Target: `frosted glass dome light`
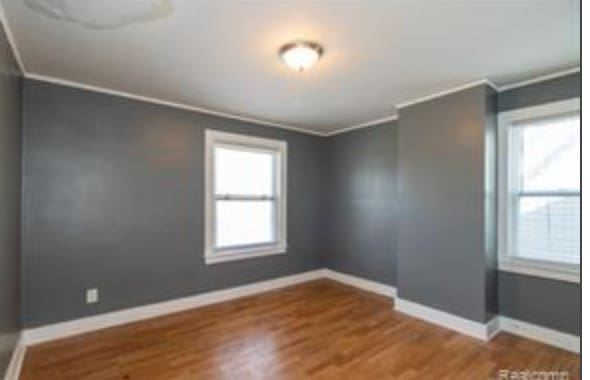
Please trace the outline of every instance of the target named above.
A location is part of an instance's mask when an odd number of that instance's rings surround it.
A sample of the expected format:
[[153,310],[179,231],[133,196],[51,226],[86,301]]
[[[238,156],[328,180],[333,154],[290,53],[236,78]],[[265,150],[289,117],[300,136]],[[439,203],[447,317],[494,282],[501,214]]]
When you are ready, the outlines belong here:
[[290,68],[297,71],[305,71],[312,67],[320,58],[323,53],[323,49],[318,43],[303,41],[289,43],[281,47],[279,51],[279,55],[286,65]]

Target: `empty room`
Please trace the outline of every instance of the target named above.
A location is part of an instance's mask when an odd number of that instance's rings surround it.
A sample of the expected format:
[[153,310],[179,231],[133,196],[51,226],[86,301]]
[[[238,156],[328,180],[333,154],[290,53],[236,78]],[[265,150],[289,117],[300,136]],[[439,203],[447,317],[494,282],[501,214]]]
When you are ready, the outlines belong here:
[[0,0],[0,378],[7,380],[272,380],[279,379],[440,380],[581,380],[582,310],[581,269],[582,98],[581,47],[581,2],[572,0],[438,1],[177,0]]

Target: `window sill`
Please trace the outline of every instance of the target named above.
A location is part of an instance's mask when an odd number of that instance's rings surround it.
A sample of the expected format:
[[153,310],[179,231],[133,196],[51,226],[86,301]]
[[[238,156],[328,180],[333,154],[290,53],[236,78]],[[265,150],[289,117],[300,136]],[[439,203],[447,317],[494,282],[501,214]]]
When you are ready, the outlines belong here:
[[502,271],[526,275],[555,280],[576,283],[580,283],[580,267],[576,265],[572,265],[555,263],[532,260],[509,258],[511,259],[500,259],[498,263],[498,269]]
[[207,252],[205,256],[205,263],[208,265],[232,261],[243,260],[253,258],[282,254],[286,253],[286,246],[272,246],[246,250],[241,250],[225,252]]

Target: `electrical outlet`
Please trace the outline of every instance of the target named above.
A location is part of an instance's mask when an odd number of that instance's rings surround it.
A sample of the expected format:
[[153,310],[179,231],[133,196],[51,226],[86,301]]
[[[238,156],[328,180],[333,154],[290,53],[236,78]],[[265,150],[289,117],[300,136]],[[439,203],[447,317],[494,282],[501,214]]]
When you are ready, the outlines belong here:
[[92,289],[87,289],[86,294],[86,303],[88,304],[97,303],[98,301],[98,289],[96,288],[90,288]]

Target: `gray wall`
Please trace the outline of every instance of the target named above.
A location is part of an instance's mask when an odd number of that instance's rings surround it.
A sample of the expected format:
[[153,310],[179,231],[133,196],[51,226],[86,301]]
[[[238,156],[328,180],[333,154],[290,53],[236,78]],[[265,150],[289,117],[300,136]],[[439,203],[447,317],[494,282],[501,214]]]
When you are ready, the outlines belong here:
[[[399,134],[397,122],[349,132],[326,139],[326,189],[332,189],[324,193],[328,214],[323,230],[326,236],[322,257],[324,265],[329,268],[389,284],[397,284],[396,275],[398,270],[396,241],[400,207],[397,192]],[[496,271],[495,206],[494,188],[495,184],[495,161],[492,156],[496,150],[494,135],[484,139],[483,153],[489,156],[484,159],[485,190],[484,216],[485,240],[485,281],[486,319],[496,313],[567,332],[579,334],[581,320],[580,285]],[[486,129],[489,134],[497,116],[493,109],[507,110],[580,96],[581,74],[573,74],[532,85],[505,91],[494,97],[488,96]],[[437,144],[429,133],[425,140]],[[493,104],[497,97],[497,106]]]
[[581,335],[581,289],[579,284],[570,283],[506,272],[499,272],[499,304],[500,314],[509,317],[573,334]]
[[[506,316],[574,334],[581,334],[581,292],[579,284],[570,283],[516,274],[501,272],[499,278],[499,313]],[[577,97],[581,95],[581,75],[577,73],[563,77],[499,93],[498,102],[500,110],[509,110]]]
[[19,70],[3,29],[0,25],[0,211],[0,364],[0,377],[2,377],[10,360],[20,329],[20,297],[19,293],[20,261],[20,211],[21,189],[21,93],[22,84]]
[[572,74],[526,86],[504,91],[498,94],[498,110],[499,112],[526,107],[539,104],[572,98],[581,97],[581,73]]
[[[162,106],[30,80],[26,80],[24,90],[23,293],[23,319],[26,326],[41,325],[123,308],[140,305],[319,268],[321,166],[322,138],[309,135],[219,118]],[[288,250],[287,254],[205,266],[203,255],[203,148],[204,131],[208,128],[287,140],[288,144]],[[99,287],[100,303],[85,305],[85,288]]]
[[401,211],[398,246],[398,293],[402,298],[452,313],[479,322],[485,322],[494,314],[496,302],[495,265],[495,231],[493,227],[495,220],[494,148],[495,132],[495,94],[485,84],[404,108],[399,111],[399,174]]
[[[495,257],[494,223],[493,162],[488,155],[495,150],[492,129],[495,105],[488,89],[482,87],[401,110],[400,121],[413,128],[402,128],[396,121],[323,139],[311,136],[27,80],[25,84],[23,230],[23,320],[29,326],[55,322],[313,269],[323,266],[384,283],[397,285],[401,296],[479,321],[487,320],[499,303],[499,314],[579,334],[580,316],[579,285],[501,272],[496,280]],[[210,128],[284,139],[289,142],[289,250],[287,255],[205,266],[202,255],[203,209],[203,129]],[[507,110],[580,95],[580,74],[500,93],[497,98],[499,110]],[[101,303],[90,306],[84,304],[84,289],[95,286],[100,288]],[[16,155],[15,144],[1,153]],[[398,224],[404,219],[403,236],[398,236]],[[416,212],[409,220],[402,217],[409,212]]]
[[327,207],[326,215],[327,221],[324,230],[322,257],[324,265],[331,269],[395,286],[396,267],[398,202],[397,189],[397,123],[394,121],[329,137],[325,143],[325,177],[326,185],[323,193]]

